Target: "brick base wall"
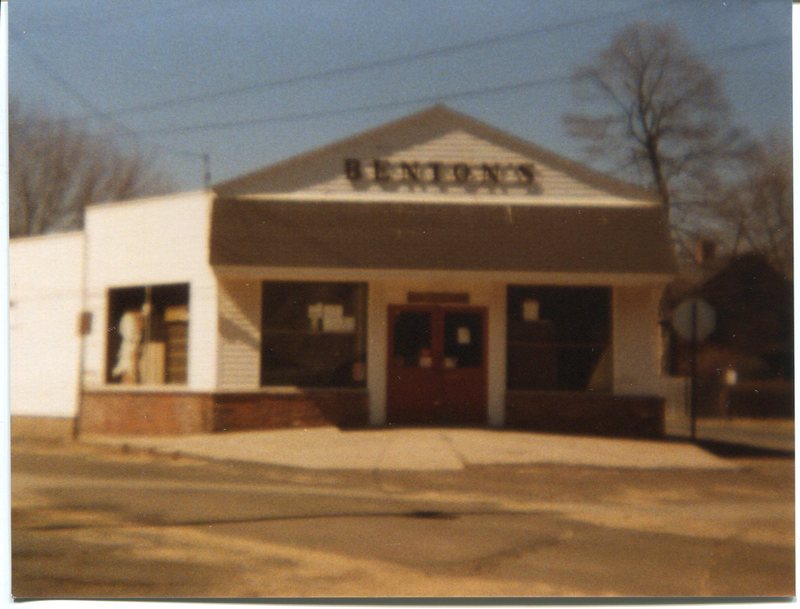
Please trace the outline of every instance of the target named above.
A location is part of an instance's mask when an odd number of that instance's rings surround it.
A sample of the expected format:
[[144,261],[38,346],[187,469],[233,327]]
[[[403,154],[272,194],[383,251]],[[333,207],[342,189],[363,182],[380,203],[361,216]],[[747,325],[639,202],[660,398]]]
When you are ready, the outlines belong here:
[[213,402],[211,394],[126,391],[84,392],[80,410],[79,428],[81,433],[96,433],[134,435],[175,435],[207,432],[212,430],[213,414]]
[[[174,435],[256,429],[269,429],[334,425],[342,427],[363,427],[368,425],[368,398],[365,390],[312,390],[289,394],[247,393],[184,393],[110,390],[84,392],[79,423],[80,433]],[[585,393],[509,391],[506,400],[506,427],[548,432],[634,437],[662,437],[664,433],[664,399],[653,396],[621,396]]]
[[664,437],[665,431],[664,399],[654,396],[627,396],[587,393],[508,391],[506,399],[506,427],[532,430],[545,432],[585,434],[624,437]]
[[258,393],[199,393],[124,391],[87,391],[83,396],[79,426],[81,433],[94,433],[132,435],[176,435],[236,430],[318,426],[331,424],[343,427],[364,426],[368,423],[368,407],[366,391],[360,390],[316,390],[285,395]]
[[360,427],[368,425],[368,403],[366,390],[310,390],[301,393],[284,395],[256,394],[219,394],[214,396],[214,414],[213,431],[302,427],[310,427],[334,424],[340,427]]

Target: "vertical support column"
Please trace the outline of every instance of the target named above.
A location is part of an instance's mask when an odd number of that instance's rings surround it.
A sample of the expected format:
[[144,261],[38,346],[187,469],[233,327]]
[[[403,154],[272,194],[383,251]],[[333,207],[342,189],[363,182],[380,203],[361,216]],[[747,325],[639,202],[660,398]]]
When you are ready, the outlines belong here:
[[191,389],[211,390],[216,387],[218,378],[218,312],[217,285],[214,277],[209,275],[201,281],[192,281],[189,286],[188,368],[187,387]]
[[614,358],[613,365],[613,391],[618,394],[660,394],[660,330],[658,312],[659,291],[656,286],[646,285],[644,286],[614,286],[612,298],[612,326],[613,330],[612,345]]
[[488,339],[488,414],[488,424],[493,427],[503,427],[505,423],[506,375],[506,352],[507,332],[506,328],[507,286],[503,283],[496,283],[492,285],[491,300],[489,308]]
[[384,283],[376,281],[370,281],[368,285],[367,326],[367,381],[369,412],[369,424],[375,426],[385,425],[386,419],[386,394],[387,380],[386,375],[387,365],[386,356],[388,347],[387,316],[387,303]]

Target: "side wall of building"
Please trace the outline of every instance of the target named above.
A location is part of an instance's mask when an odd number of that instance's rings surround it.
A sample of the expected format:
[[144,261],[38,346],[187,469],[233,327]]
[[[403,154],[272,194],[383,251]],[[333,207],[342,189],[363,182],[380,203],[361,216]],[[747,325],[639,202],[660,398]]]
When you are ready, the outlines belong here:
[[86,308],[92,313],[95,322],[85,344],[84,387],[91,389],[103,388],[106,384],[107,352],[107,335],[115,320],[109,320],[108,301],[109,290],[116,288],[154,286],[168,284],[189,284],[188,381],[183,388],[189,390],[214,390],[217,382],[217,359],[218,309],[216,280],[209,263],[208,245],[211,198],[207,192],[195,192],[93,206],[87,211],[85,227],[87,256]]
[[81,301],[84,236],[80,231],[63,234],[16,239],[12,240],[9,247],[10,279],[10,386],[11,414],[15,417],[45,417],[70,418],[76,416],[77,406],[80,343],[78,324]]

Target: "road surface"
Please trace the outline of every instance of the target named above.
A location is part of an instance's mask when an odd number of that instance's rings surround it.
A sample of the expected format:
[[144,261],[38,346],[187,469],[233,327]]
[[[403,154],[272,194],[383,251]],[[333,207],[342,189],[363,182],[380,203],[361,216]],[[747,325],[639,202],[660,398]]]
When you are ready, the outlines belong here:
[[553,465],[471,466],[457,472],[312,471],[265,465],[221,462],[73,444],[61,445],[21,442],[12,444],[12,593],[18,597],[229,597],[554,596],[641,595],[674,596],[794,595],[793,460],[774,457],[734,461],[738,468],[723,470],[642,470]]

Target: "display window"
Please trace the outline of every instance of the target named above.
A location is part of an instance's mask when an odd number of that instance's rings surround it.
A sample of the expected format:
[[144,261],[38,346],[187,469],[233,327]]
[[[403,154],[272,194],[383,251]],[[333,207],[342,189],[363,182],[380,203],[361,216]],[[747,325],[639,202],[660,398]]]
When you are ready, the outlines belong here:
[[262,288],[262,325],[261,386],[333,387],[361,387],[366,385],[366,323],[367,287],[362,283],[302,282],[264,282]]
[[611,326],[611,289],[604,287],[510,286],[508,290],[507,331],[507,384],[509,389],[597,391],[611,390],[610,346]]
[[171,284],[110,289],[108,293],[108,324],[107,367],[106,382],[115,384],[139,385],[183,384],[187,382],[188,358],[189,284]]

